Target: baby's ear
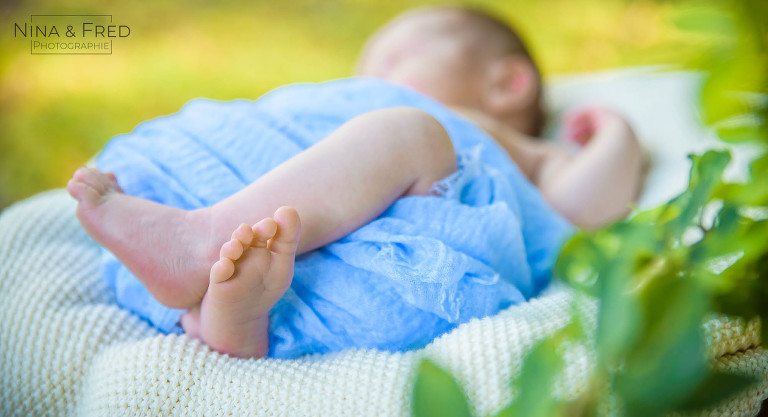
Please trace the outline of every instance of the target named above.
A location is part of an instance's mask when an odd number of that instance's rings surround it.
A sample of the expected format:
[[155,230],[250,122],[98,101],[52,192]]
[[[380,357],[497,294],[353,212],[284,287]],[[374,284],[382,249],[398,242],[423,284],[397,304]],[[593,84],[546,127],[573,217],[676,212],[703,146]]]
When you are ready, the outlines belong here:
[[484,99],[486,109],[493,114],[506,114],[522,112],[529,110],[531,106],[535,105],[539,89],[539,82],[536,69],[529,58],[522,56],[507,56],[495,60],[488,66]]

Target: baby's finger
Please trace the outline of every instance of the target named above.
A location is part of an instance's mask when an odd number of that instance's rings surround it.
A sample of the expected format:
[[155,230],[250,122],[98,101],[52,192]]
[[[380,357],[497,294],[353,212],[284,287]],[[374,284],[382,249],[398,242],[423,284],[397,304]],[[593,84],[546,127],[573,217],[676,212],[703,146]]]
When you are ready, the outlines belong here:
[[567,140],[583,145],[592,135],[595,132],[591,118],[585,113],[579,113],[573,115],[570,119],[566,121],[564,135]]

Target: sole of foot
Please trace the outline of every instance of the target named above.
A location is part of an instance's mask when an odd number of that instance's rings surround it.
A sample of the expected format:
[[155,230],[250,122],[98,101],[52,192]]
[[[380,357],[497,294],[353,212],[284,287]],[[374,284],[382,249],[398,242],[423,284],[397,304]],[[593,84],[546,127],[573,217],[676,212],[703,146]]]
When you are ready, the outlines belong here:
[[202,211],[187,211],[124,194],[113,174],[105,173],[93,168],[82,167],[76,171],[67,185],[67,190],[78,202],[76,214],[83,227],[94,240],[114,254],[145,286],[156,300],[169,307],[176,308],[188,308],[200,303],[207,288],[210,265],[216,260],[209,222]]
[[195,328],[201,339],[216,351],[238,357],[255,358],[263,357],[268,353],[269,345],[268,341],[269,311],[288,289],[292,281],[296,251],[300,235],[300,220],[297,211],[290,207],[280,207],[271,218],[265,218],[251,227],[243,223],[232,233],[232,238],[221,247],[220,258],[211,268],[209,285],[199,311],[199,322],[187,325]]

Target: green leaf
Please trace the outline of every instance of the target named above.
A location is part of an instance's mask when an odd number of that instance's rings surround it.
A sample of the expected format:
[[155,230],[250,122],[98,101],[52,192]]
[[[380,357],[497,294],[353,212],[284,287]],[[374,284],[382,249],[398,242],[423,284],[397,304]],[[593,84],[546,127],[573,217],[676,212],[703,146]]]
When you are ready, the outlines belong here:
[[521,372],[513,384],[513,388],[516,392],[514,401],[497,415],[497,417],[515,417],[519,416],[534,417],[550,417],[559,415],[562,408],[561,402],[552,396],[555,377],[563,368],[564,362],[557,350],[563,333],[559,333],[537,344],[525,358]]
[[754,377],[730,374],[716,371],[710,373],[707,377],[697,388],[677,409],[677,411],[686,412],[694,412],[701,411],[718,403],[748,388],[758,381]]
[[[761,137],[765,140],[766,128],[765,118],[767,109],[765,100],[754,100],[756,93],[763,93],[768,90],[768,57],[765,53],[766,47],[766,23],[767,19],[765,1],[731,1],[732,13],[716,13],[732,21],[733,25],[730,29],[715,17],[711,16],[702,18],[700,23],[711,28],[720,27],[721,41],[719,47],[711,49],[710,53],[700,59],[698,67],[707,71],[709,75],[701,91],[701,109],[704,121],[716,130],[721,138],[731,141],[754,141]],[[747,123],[738,123],[739,119]],[[699,30],[708,30],[703,27]]]
[[418,369],[412,397],[412,416],[417,417],[466,417],[471,416],[467,398],[457,381],[447,372],[428,360],[423,360]]
[[599,257],[601,252],[592,240],[591,236],[584,232],[578,232],[564,245],[560,252],[555,267],[555,275],[563,279],[572,286],[590,294],[595,296],[594,287],[597,271],[594,265],[599,265],[600,261]]
[[[763,323],[768,323],[768,303],[764,300],[768,300],[768,249],[763,248],[762,251],[753,250],[749,252],[757,252],[758,256],[752,256],[752,259],[740,260],[722,274],[721,278],[729,281],[729,288],[715,295],[713,302],[716,311],[728,315],[742,317],[746,320],[756,317],[760,317]],[[761,340],[763,345],[768,345],[768,326],[762,325],[761,330]],[[768,228],[763,228],[763,233],[768,233]],[[767,234],[763,234],[763,245],[765,245],[764,238]]]
[[[768,33],[768,2],[760,0],[743,0],[734,3],[737,8],[736,14],[742,18],[739,23],[748,27],[744,31],[755,35],[754,39],[759,50],[763,51],[768,50],[768,36],[764,36]],[[759,36],[761,33],[763,36]]]
[[715,190],[721,179],[723,172],[731,159],[729,151],[708,151],[702,155],[690,155],[689,157],[692,161],[692,165],[688,190],[673,200],[668,204],[680,208],[680,214],[674,219],[670,221],[667,231],[670,236],[679,241],[686,229],[691,226],[699,223],[699,217],[705,205],[710,201]]
[[656,227],[649,223],[636,223],[630,222],[616,225],[605,233],[612,233],[614,239],[620,242],[618,249],[609,254],[605,254],[605,259],[599,267],[598,293],[601,303],[598,313],[598,327],[596,337],[598,361],[608,367],[615,366],[637,340],[642,323],[642,316],[637,297],[632,291],[637,286],[638,271],[653,271],[654,257],[663,248],[663,240],[655,232]]
[[605,268],[605,274],[601,274],[601,282],[599,295],[601,303],[598,313],[598,327],[596,337],[598,359],[603,365],[610,366],[615,365],[625,355],[627,350],[638,338],[638,333],[641,323],[641,315],[639,306],[635,297],[629,293],[628,274],[620,272],[618,268]]
[[642,304],[645,315],[645,323],[637,343],[626,357],[623,372],[615,377],[615,389],[624,401],[629,415],[658,415],[675,407],[695,389],[697,383],[705,377],[707,368],[701,324],[708,309],[707,294],[694,280],[678,277],[676,272],[656,279],[645,288],[642,299]]

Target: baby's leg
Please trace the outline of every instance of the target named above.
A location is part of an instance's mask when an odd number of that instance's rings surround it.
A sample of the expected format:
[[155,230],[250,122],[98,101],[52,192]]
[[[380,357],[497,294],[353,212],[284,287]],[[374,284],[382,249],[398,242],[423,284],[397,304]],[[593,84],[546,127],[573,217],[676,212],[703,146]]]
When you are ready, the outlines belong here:
[[253,223],[272,214],[276,208],[286,205],[296,208],[302,220],[302,234],[297,253],[303,253],[337,240],[375,218],[401,196],[428,194],[434,182],[443,178],[456,170],[456,156],[449,136],[437,120],[427,113],[413,108],[391,108],[368,113],[351,120],[325,139],[277,167],[244,189],[208,209],[215,230],[220,233],[219,239],[224,240],[242,222]]
[[336,240],[375,218],[400,196],[427,194],[432,184],[456,170],[456,157],[448,134],[433,117],[419,110],[408,108],[391,108],[364,114],[346,123],[322,141],[278,166],[241,191],[211,207],[192,211],[180,210],[122,194],[105,175],[95,170],[80,169],[68,185],[69,192],[79,201],[78,217],[91,236],[114,254],[139,278],[158,301],[170,307],[187,308],[198,305],[208,288],[210,265],[218,260],[221,246],[241,223],[253,224],[272,215],[277,208],[286,205],[294,207],[301,218],[302,230],[297,251],[302,253]]

